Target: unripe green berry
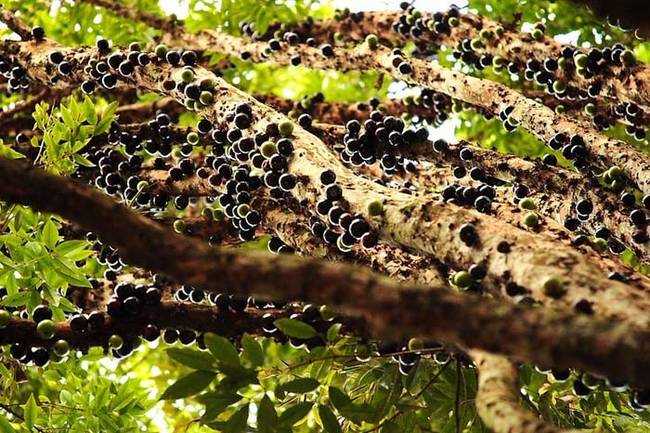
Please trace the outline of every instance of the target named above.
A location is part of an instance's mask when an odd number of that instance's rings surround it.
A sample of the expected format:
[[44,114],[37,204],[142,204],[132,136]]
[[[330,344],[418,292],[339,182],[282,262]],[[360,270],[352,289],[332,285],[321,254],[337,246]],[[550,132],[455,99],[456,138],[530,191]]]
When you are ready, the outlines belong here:
[[155,49],[155,53],[158,57],[163,58],[166,56],[168,49],[166,45],[162,44],[158,45],[157,45]]
[[371,50],[373,50],[377,48],[379,43],[377,36],[374,34],[370,34],[366,36],[365,40]]
[[379,216],[383,214],[383,202],[380,200],[374,200],[369,203],[368,204],[368,214],[372,217]]
[[566,91],[567,87],[566,83],[560,80],[557,80],[553,82],[553,91],[556,93],[562,93]]
[[40,338],[48,340],[54,337],[55,333],[55,326],[53,320],[44,320],[39,322],[36,329],[37,334]]
[[506,61],[503,57],[499,56],[495,56],[492,61],[494,67],[504,67],[506,63]]
[[284,121],[279,124],[279,131],[282,137],[288,137],[293,133],[294,125],[292,122],[288,121]]
[[584,110],[587,115],[593,117],[596,113],[597,109],[595,104],[590,102],[585,105]]
[[187,68],[182,71],[181,77],[182,81],[186,83],[190,83],[194,81],[195,77],[194,71],[188,68]]
[[137,185],[137,190],[140,191],[145,191],[149,189],[149,183],[145,180],[141,180],[143,181],[139,181]]
[[319,308],[320,314],[323,320],[328,321],[333,320],[336,316],[334,312],[327,305],[323,305]]
[[10,322],[12,317],[11,313],[5,310],[0,310],[0,329],[5,328]]
[[607,250],[608,246],[607,240],[606,240],[602,238],[595,238],[593,242],[593,243],[597,250],[603,252]]
[[108,343],[110,347],[117,350],[118,349],[122,347],[124,342],[122,337],[116,334],[114,334],[109,337]]
[[452,281],[454,285],[460,288],[466,288],[470,286],[472,282],[472,278],[468,271],[460,271],[456,272],[453,276],[453,281]]
[[624,174],[621,168],[620,167],[615,165],[615,166],[610,167],[607,172],[611,177],[613,179],[622,179],[624,178]]
[[186,224],[184,220],[180,219],[174,221],[173,226],[174,231],[178,233],[181,233],[185,232],[186,228]]
[[535,228],[539,226],[539,216],[534,212],[528,212],[524,217],[523,221],[524,225],[531,228]]
[[237,215],[241,218],[244,218],[250,211],[250,207],[248,204],[244,203],[238,206],[236,210]]
[[555,112],[559,114],[567,112],[566,111],[566,106],[562,104],[560,104],[555,107]]
[[213,219],[220,222],[224,220],[225,218],[225,214],[223,210],[219,208],[220,209],[214,209],[212,213],[213,213]]
[[470,43],[471,48],[475,51],[479,50],[484,47],[484,46],[483,42],[479,39],[472,39]]
[[195,131],[194,133],[193,131],[188,133],[186,139],[188,143],[194,145],[198,144],[199,140],[199,136]]
[[204,219],[211,220],[213,219],[213,213],[212,209],[206,207],[201,210],[201,215]]
[[579,53],[575,55],[574,56],[574,62],[577,68],[583,68],[587,65],[588,59],[587,55],[583,53]]
[[484,40],[488,40],[492,39],[494,35],[493,32],[487,29],[482,29],[479,34],[480,38]]
[[265,141],[260,148],[260,152],[264,157],[269,158],[274,154],[276,153],[277,149],[276,145],[274,142],[270,141]]
[[334,35],[334,40],[337,41],[341,41],[343,40],[343,36],[340,32],[336,32]]
[[611,183],[611,189],[615,192],[621,192],[625,189],[626,183],[624,179],[613,179]]
[[213,95],[211,92],[207,91],[202,91],[200,94],[199,101],[204,105],[208,105],[213,102]]
[[540,41],[543,39],[544,35],[543,31],[541,29],[537,28],[531,32],[531,36],[534,40],[539,41]]
[[494,31],[497,36],[503,36],[503,35],[505,31],[503,27],[502,26],[498,26],[496,27],[495,27]]
[[536,205],[534,201],[530,198],[525,198],[520,201],[519,205],[521,209],[532,210],[536,210]]
[[408,349],[411,351],[415,351],[422,350],[425,348],[424,343],[420,338],[411,338],[408,342]]
[[565,69],[567,64],[567,59],[564,57],[562,57],[558,59],[558,68],[561,69]]
[[58,340],[53,346],[53,352],[57,355],[62,357],[68,354],[70,347],[69,343],[65,340]]
[[635,57],[633,52],[629,50],[625,50],[621,55],[621,59],[624,65],[629,66],[633,65],[635,62]]

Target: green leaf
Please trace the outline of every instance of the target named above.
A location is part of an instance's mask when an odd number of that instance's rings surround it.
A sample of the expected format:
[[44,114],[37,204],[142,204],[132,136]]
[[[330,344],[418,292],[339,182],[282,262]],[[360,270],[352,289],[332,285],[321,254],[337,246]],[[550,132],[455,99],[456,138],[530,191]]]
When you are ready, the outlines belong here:
[[0,433],[16,433],[16,431],[12,426],[8,420],[4,415],[0,414]]
[[277,413],[273,404],[268,396],[264,395],[258,407],[257,424],[259,433],[271,433],[274,431],[278,421]]
[[0,143],[0,157],[13,160],[18,159],[25,158],[25,155],[15,150],[1,142]]
[[28,430],[32,430],[34,426],[38,413],[39,409],[35,401],[33,394],[31,394],[28,400],[23,407],[23,414],[24,422]]
[[251,363],[254,367],[258,367],[264,365],[264,352],[260,343],[247,333],[242,336],[241,343],[243,349],[242,357]]
[[66,281],[75,286],[91,288],[92,286],[84,274],[72,264],[66,260],[62,259],[58,257],[54,257],[53,264],[56,270]]
[[329,327],[327,331],[326,336],[327,341],[333,342],[338,340],[342,327],[342,323],[336,323]]
[[243,433],[247,428],[247,424],[249,409],[249,405],[245,405],[231,416],[225,424],[223,431],[225,433]]
[[167,353],[171,358],[180,363],[196,370],[200,370],[213,371],[215,366],[213,357],[207,353],[187,348],[171,348],[167,349]]
[[241,400],[242,396],[220,386],[217,391],[204,394],[199,397],[199,400],[207,407],[201,418],[202,422],[206,423],[216,419],[227,407]]
[[216,373],[202,370],[199,370],[182,377],[173,384],[167,388],[161,397],[161,400],[174,400],[191,396],[197,394],[209,386],[216,376]]
[[31,297],[31,291],[25,290],[14,294],[6,296],[0,303],[1,305],[11,307],[15,307],[22,306],[27,304]]
[[305,393],[310,392],[316,389],[320,385],[319,381],[312,378],[299,378],[280,385],[281,390],[285,392],[292,393]]
[[204,339],[206,346],[218,361],[228,366],[239,366],[240,364],[238,352],[234,345],[226,338],[208,332],[205,335]]
[[42,233],[42,239],[44,243],[50,250],[54,249],[59,238],[58,228],[57,228],[55,223],[50,219],[45,223]]
[[317,336],[316,330],[310,325],[299,320],[286,318],[274,320],[274,325],[282,332],[286,335],[290,337],[302,339],[308,339]]
[[330,401],[334,406],[337,410],[341,411],[343,410],[352,404],[351,400],[343,391],[338,388],[330,386],[328,392]]
[[313,406],[313,402],[302,402],[290,407],[284,411],[281,415],[279,419],[279,423],[287,426],[291,426],[297,423],[309,414]]
[[322,423],[324,430],[328,433],[342,433],[342,429],[339,423],[337,418],[330,408],[324,405],[318,405],[318,413]]

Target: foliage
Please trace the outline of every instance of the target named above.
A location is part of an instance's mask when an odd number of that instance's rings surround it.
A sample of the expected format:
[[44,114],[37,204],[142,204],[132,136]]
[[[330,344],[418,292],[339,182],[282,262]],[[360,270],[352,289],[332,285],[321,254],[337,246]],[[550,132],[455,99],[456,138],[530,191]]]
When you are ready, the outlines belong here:
[[[6,362],[0,363],[0,432],[54,431],[77,432],[151,431],[298,432],[452,432],[459,431],[476,433],[487,431],[475,413],[476,369],[434,352],[424,354],[405,376],[391,356],[377,354],[365,342],[340,334],[340,327],[333,326],[322,335],[307,323],[285,318],[274,324],[286,335],[296,340],[318,337],[328,342],[317,349],[246,334],[237,342],[209,333],[205,338],[206,351],[183,346],[179,343],[164,350],[157,343],[141,345],[130,358],[118,361],[106,356],[101,349],[85,354],[80,352],[42,369]],[[66,240],[64,234],[73,229],[58,217],[3,203],[0,208],[0,286],[9,292],[1,306],[30,310],[45,301],[52,307],[56,321],[77,308],[65,297],[68,287],[90,287],[89,280],[101,272],[95,249],[86,240]],[[571,381],[559,382],[527,365],[520,368],[525,403],[548,420],[563,426],[632,432],[650,430],[650,414],[629,409],[627,392],[614,393],[599,384],[586,399],[577,397],[571,389]],[[31,144],[40,150],[37,163],[56,173],[69,175],[90,163],[83,152],[93,139],[107,132],[118,102],[108,102],[100,96],[86,97],[74,94],[54,107],[42,102],[34,110],[35,129]],[[376,73],[330,72],[252,64],[234,59],[235,68],[224,70],[225,79],[250,93],[270,93],[296,99],[322,92],[328,101],[360,102],[387,95],[391,80]],[[100,35],[118,46],[134,41],[151,43],[158,32],[144,25],[76,1],[7,0],[4,7],[19,10],[30,25],[42,25],[48,35],[65,45],[93,44]],[[262,33],[275,23],[295,23],[309,16],[320,18],[333,15],[331,3],[308,0],[281,2],[274,0],[189,0],[186,24],[193,31],[218,27],[237,34],[241,21],[251,22]],[[579,41],[594,44],[630,41],[630,35],[611,28],[585,10],[563,1],[470,0],[468,6],[489,17],[511,19],[513,10],[523,11],[522,22],[545,20],[552,36],[579,31]],[[456,136],[507,153],[538,158],[548,151],[539,140],[522,130],[507,134],[498,120],[488,120],[460,105],[450,121],[457,122]],[[149,13],[165,14],[156,0],[131,0],[124,2]],[[489,68],[479,74],[518,87],[509,77],[496,75]],[[8,144],[0,143],[0,157],[22,157]],[[650,60],[648,43],[635,46],[641,60]],[[181,126],[196,124],[197,116],[186,112],[181,117]],[[264,249],[268,238],[244,245],[244,249]],[[19,95],[1,96],[3,106],[21,99]],[[453,66],[443,53],[437,61]],[[153,100],[154,95],[139,95],[140,100]],[[216,53],[211,60],[216,63],[222,58]],[[620,127],[610,134],[621,136]]]

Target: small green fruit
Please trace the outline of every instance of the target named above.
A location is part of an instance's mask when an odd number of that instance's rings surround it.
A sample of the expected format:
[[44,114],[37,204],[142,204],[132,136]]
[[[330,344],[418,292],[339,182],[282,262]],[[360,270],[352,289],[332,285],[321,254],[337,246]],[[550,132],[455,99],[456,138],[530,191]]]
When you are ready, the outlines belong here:
[[611,183],[611,189],[615,192],[621,192],[625,189],[626,183],[624,179],[614,179]]
[[534,201],[530,198],[525,198],[520,201],[519,205],[521,209],[532,210],[536,210],[536,205]]
[[455,27],[459,25],[459,19],[456,17],[451,17],[448,19],[448,23],[450,27]]
[[70,347],[69,343],[65,340],[58,340],[53,346],[53,350],[55,354],[59,356],[63,356],[67,355],[70,349]]
[[109,338],[108,343],[110,347],[117,350],[117,349],[121,348],[124,342],[122,337],[118,335],[114,334]]
[[250,211],[251,210],[249,205],[245,203],[239,205],[236,210],[237,214],[240,218],[243,218],[247,216]]
[[55,333],[55,323],[51,320],[44,320],[39,322],[37,326],[37,334],[40,338],[48,340],[54,337]]
[[495,27],[494,31],[497,36],[503,36],[503,35],[505,31],[503,27],[502,26],[498,26],[496,27]]
[[479,34],[480,38],[484,40],[488,40],[492,39],[494,35],[493,32],[487,29],[482,29]]
[[629,50],[625,50],[621,55],[621,59],[624,65],[629,66],[633,65],[635,62],[635,57],[633,52]]
[[173,228],[176,233],[184,233],[186,229],[186,224],[184,220],[180,219],[176,220],[175,220],[173,224]]
[[374,200],[369,203],[368,204],[368,214],[372,217],[379,216],[383,214],[383,202],[380,200]]
[[557,299],[561,298],[566,293],[566,289],[564,288],[562,283],[560,279],[556,277],[549,277],[544,283],[543,289],[545,294],[550,297]]
[[590,102],[585,105],[584,110],[587,115],[591,117],[595,116],[597,110],[595,104]]
[[608,246],[607,240],[606,240],[602,238],[595,238],[593,242],[594,246],[600,251],[603,252],[607,250]]
[[213,95],[211,92],[207,91],[202,91],[200,94],[199,101],[204,105],[208,105],[212,103],[213,101]]
[[0,310],[0,329],[5,328],[10,322],[12,317],[11,313],[5,310]]
[[294,125],[292,122],[288,121],[284,121],[279,124],[279,130],[280,134],[284,137],[288,137],[292,134],[294,129]]
[[411,351],[415,351],[422,350],[425,348],[424,343],[421,339],[417,338],[411,338],[408,342],[408,349]]
[[505,66],[507,62],[506,61],[503,57],[497,56],[495,56],[492,62],[494,67],[501,68]]
[[554,92],[559,94],[565,92],[567,88],[567,84],[560,80],[557,80],[553,82],[553,90]]
[[323,320],[328,321],[333,320],[336,316],[334,312],[326,305],[322,305],[319,310],[321,316]]
[[213,219],[220,222],[224,220],[225,218],[225,214],[223,210],[221,209],[214,209],[212,213],[213,213]]
[[607,172],[612,179],[622,179],[624,178],[624,174],[621,168],[620,167],[615,165],[615,166],[610,167],[608,171]]
[[470,43],[470,48],[471,46],[472,50],[477,51],[484,47],[484,46],[483,42],[479,39],[472,39]]
[[379,45],[379,41],[376,35],[374,34],[371,34],[367,35],[365,40],[371,50],[375,50],[378,46]]
[[157,45],[155,49],[155,53],[158,57],[163,58],[166,56],[168,49],[166,45],[162,44],[158,45]]
[[588,56],[583,53],[579,53],[574,56],[574,62],[577,68],[585,68],[587,64],[588,60]]
[[141,181],[139,181],[137,185],[137,190],[140,191],[145,191],[149,189],[149,184],[147,181],[143,180]]
[[543,39],[544,35],[543,31],[541,29],[537,28],[531,32],[531,36],[534,40],[539,41],[540,41]]
[[466,288],[470,286],[472,282],[472,278],[468,271],[460,271],[456,272],[453,276],[453,281],[452,281],[454,285],[460,288]]
[[186,83],[190,83],[194,81],[195,79],[195,75],[194,71],[188,68],[187,68],[182,71],[181,77],[182,81]]
[[187,135],[186,139],[188,143],[194,145],[198,144],[199,140],[199,135],[195,132],[189,132]]
[[265,141],[260,148],[260,152],[264,157],[269,158],[274,154],[276,153],[277,149],[276,145],[274,142],[270,141]]
[[539,216],[534,212],[528,212],[524,217],[523,221],[524,225],[531,228],[535,228],[539,226]]

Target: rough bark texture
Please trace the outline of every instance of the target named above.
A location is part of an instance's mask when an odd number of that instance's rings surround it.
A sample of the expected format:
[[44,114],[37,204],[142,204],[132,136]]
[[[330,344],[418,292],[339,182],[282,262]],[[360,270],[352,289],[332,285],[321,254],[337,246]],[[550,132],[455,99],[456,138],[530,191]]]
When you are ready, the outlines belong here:
[[575,433],[584,432],[581,430],[567,430],[559,428],[545,422],[535,414],[523,408],[520,403],[519,382],[519,374],[516,366],[505,358],[482,351],[472,350],[470,354],[476,364],[478,371],[478,388],[476,398],[476,406],[480,417],[490,429],[496,433]]
[[[523,307],[449,292],[446,288],[400,284],[377,274],[343,264],[233,250],[210,249],[199,241],[173,234],[91,188],[53,176],[15,161],[0,160],[0,196],[5,200],[32,206],[39,210],[55,212],[97,233],[103,240],[116,247],[127,261],[151,270],[165,272],[179,281],[208,290],[214,290],[214,281],[236,292],[328,303],[351,313],[363,316],[376,337],[392,339],[415,335],[505,354],[541,365],[578,368],[600,374],[624,378],[641,386],[650,385],[650,375],[647,366],[650,361],[650,332],[632,327],[625,323],[608,321],[550,309]],[[128,230],[113,230],[117,221]]]
[[4,5],[0,5],[0,21],[6,24],[8,28],[19,36],[23,40],[28,40],[32,39],[32,33],[31,29],[27,26],[9,10],[5,9]]
[[[493,55],[498,55],[510,60],[517,60],[521,64],[532,58],[542,61],[548,57],[558,57],[564,45],[547,35],[540,41],[534,40],[529,33],[520,32],[516,24],[498,23],[485,18],[471,14],[460,14],[459,26],[453,28],[451,34],[437,34],[433,38],[429,33],[416,42],[427,48],[435,48],[441,45],[454,47],[460,40],[477,38],[481,29],[493,29],[502,24],[505,30],[503,36],[496,38],[486,45],[485,51]],[[320,40],[330,41],[335,33],[340,33],[348,41],[362,41],[368,33],[377,34],[381,41],[390,45],[401,46],[407,41],[402,35],[392,30],[391,25],[399,19],[403,12],[397,11],[364,12],[362,20],[354,20],[350,16],[340,21],[332,21],[317,22],[309,26],[305,26],[306,31]],[[637,103],[642,106],[650,107],[650,68],[643,63],[632,67],[618,68],[602,80],[602,95],[611,99]],[[596,80],[588,80],[572,75],[569,80],[577,86],[583,89]]]
[[604,169],[617,164],[633,182],[645,193],[650,193],[650,159],[644,153],[621,141],[609,138],[597,132],[588,124],[557,113],[543,104],[528,98],[515,90],[498,83],[469,76],[458,71],[445,68],[417,58],[407,59],[413,70],[411,74],[401,74],[392,64],[391,50],[381,46],[372,51],[365,43],[353,49],[336,48],[334,57],[324,57],[319,49],[306,46],[291,46],[284,44],[281,51],[273,52],[268,58],[263,54],[267,44],[251,42],[215,31],[202,31],[196,34],[181,32],[165,34],[168,43],[200,51],[213,50],[236,56],[249,52],[251,61],[267,61],[290,66],[292,57],[300,56],[302,65],[313,68],[343,71],[350,70],[370,70],[381,71],[412,84],[425,87],[463,101],[495,114],[512,107],[511,118],[519,122],[521,126],[545,142],[549,142],[556,134],[581,135],[587,145],[591,162]]

